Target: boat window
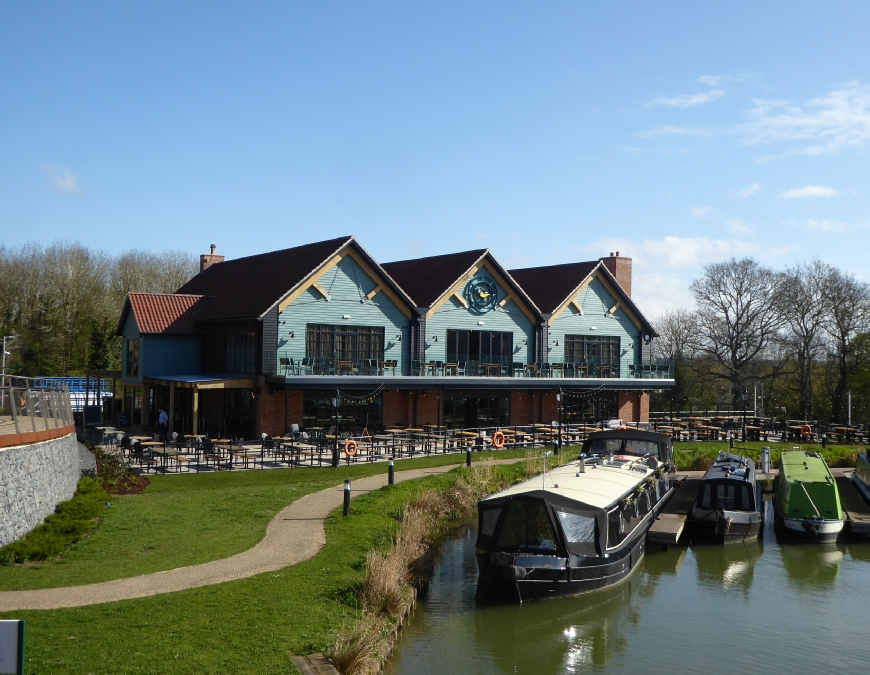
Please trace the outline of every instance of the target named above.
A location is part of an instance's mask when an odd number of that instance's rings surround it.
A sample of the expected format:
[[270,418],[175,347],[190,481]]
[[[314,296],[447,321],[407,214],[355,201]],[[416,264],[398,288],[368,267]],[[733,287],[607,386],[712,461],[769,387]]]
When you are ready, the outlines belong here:
[[595,518],[561,511],[556,511],[557,515],[561,524],[566,540],[570,543],[595,543]]
[[750,511],[754,510],[754,506],[750,498],[749,486],[743,485],[741,490],[742,496],[742,502],[739,506],[741,510]]
[[704,484],[702,496],[700,504],[700,508],[705,509],[711,509],[711,485],[709,482]]
[[640,454],[642,455],[651,454],[657,457],[659,450],[659,444],[656,442],[632,439],[626,439],[625,452]]
[[491,537],[494,533],[495,528],[502,510],[501,508],[482,510],[480,529],[480,535],[487,537]]
[[624,516],[621,512],[621,509],[617,508],[608,513],[608,548],[613,548],[619,545],[624,539],[628,531],[627,523]]
[[589,454],[607,454],[611,452],[616,453],[620,453],[622,450],[623,439],[617,438],[611,438],[609,439],[593,439],[587,452]]
[[556,550],[556,536],[548,515],[544,502],[537,500],[517,500],[511,502],[496,543],[496,548],[505,551],[521,551],[552,552]]
[[719,483],[716,487],[716,495],[717,509],[733,510],[738,507],[735,503],[735,489],[734,485],[727,485]]

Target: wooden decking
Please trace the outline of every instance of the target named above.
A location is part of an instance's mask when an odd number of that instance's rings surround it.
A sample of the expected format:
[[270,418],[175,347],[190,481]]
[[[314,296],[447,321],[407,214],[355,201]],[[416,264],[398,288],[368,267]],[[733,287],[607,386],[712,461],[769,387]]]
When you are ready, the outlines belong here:
[[676,545],[684,529],[686,520],[699,488],[701,479],[682,474],[675,477],[680,484],[676,491],[667,503],[662,511],[652,525],[647,535],[647,542],[662,545]]
[[870,505],[866,502],[853,482],[851,473],[835,476],[841,503],[848,528],[852,534],[870,534]]
[[322,653],[315,653],[305,656],[293,655],[291,658],[297,669],[304,675],[338,675],[338,671],[326,658]]

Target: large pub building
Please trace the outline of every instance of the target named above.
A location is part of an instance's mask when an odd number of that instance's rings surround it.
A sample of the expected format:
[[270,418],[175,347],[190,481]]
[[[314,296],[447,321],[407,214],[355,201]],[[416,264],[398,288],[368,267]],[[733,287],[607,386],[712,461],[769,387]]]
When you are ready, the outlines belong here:
[[253,440],[262,434],[281,435],[290,428],[328,428],[336,417],[373,433],[384,427],[438,425],[447,429],[523,425],[556,421],[591,423],[615,418],[630,423],[649,421],[649,391],[673,387],[671,365],[649,359],[649,345],[657,333],[631,299],[631,259],[612,254],[595,261],[506,271],[488,249],[380,264],[351,236],[227,261],[214,250],[200,257],[200,273],[173,294],[129,293],[116,330],[123,337],[122,379],[125,386],[124,407],[135,425],[154,426],[159,407],[169,412],[171,430]]

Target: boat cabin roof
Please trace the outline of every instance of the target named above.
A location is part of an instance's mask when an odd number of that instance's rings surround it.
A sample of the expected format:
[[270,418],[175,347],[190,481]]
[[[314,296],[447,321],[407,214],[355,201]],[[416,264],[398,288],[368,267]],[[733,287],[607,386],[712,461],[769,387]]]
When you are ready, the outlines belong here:
[[754,485],[755,479],[755,469],[753,459],[725,452],[720,452],[707,471],[703,479],[704,481],[717,480],[732,480],[738,482],[748,482]]
[[606,509],[636,488],[638,484],[653,472],[641,457],[626,457],[625,460],[615,459],[611,462],[586,462],[585,472],[579,472],[579,461],[575,461],[547,472],[544,476],[537,476],[481,500],[484,506],[490,503],[494,505],[503,500],[523,496],[544,499],[558,505],[570,506],[574,508]]
[[826,482],[829,478],[833,480],[830,472],[824,460],[819,454],[805,451],[782,452],[781,459],[785,478],[791,481],[798,480],[802,482]]

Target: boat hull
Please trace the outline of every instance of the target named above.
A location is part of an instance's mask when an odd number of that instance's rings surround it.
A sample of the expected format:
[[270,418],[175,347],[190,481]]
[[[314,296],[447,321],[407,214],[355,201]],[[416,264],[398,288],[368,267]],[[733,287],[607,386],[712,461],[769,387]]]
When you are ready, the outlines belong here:
[[818,543],[835,543],[844,529],[844,520],[824,520],[789,518],[777,516],[776,521],[777,530],[782,534],[800,540]]
[[598,562],[588,563],[571,568],[567,558],[558,558],[561,563],[558,567],[552,566],[525,567],[522,563],[531,564],[536,556],[516,556],[515,565],[501,565],[490,562],[483,556],[478,555],[479,578],[485,588],[521,602],[578,595],[604,589],[618,584],[627,579],[642,560],[646,549],[646,532],[648,526],[626,546],[621,548],[620,552]]
[[688,524],[692,531],[693,535],[699,538],[713,540],[723,543],[737,543],[756,541],[763,527],[763,519],[760,512],[736,511],[715,511],[694,509]]

